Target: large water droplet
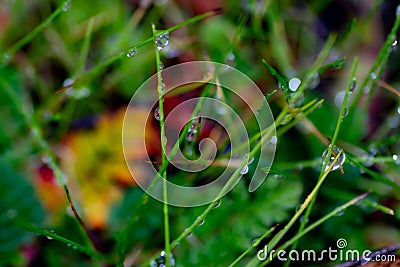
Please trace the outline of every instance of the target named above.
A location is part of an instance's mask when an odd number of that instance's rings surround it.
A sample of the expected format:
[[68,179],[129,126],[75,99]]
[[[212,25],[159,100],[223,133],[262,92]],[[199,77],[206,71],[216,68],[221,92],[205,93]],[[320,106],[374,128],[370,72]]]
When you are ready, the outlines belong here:
[[298,89],[301,83],[301,80],[297,78],[292,78],[291,80],[290,78],[289,85],[289,89],[294,92]]
[[376,73],[372,72],[374,73],[370,73],[370,78],[373,80],[375,80],[377,77]]
[[137,49],[135,48],[131,48],[133,49],[128,50],[126,54],[127,57],[129,58],[134,57],[137,53]]
[[71,87],[73,85],[74,81],[73,79],[69,78],[67,78],[63,83],[63,87]]
[[[337,161],[336,160],[331,170],[332,171],[339,169],[343,164],[345,161],[345,154],[342,150],[335,146],[334,147],[331,156],[328,162],[326,168],[325,166],[325,171],[329,169],[329,167],[335,159],[337,155],[341,152],[342,152],[339,157]],[[322,158],[322,162],[325,162],[328,151],[330,146],[323,152]]]
[[157,107],[154,112],[154,116],[156,120],[160,121],[160,112],[159,107]]
[[63,8],[62,8],[64,12],[68,11],[71,7],[71,0],[67,1],[64,5]]
[[335,97],[335,100],[334,101],[336,106],[340,108],[341,108],[342,104],[343,103],[346,92],[344,91],[339,92]]
[[171,45],[167,46],[164,50],[165,57],[169,59],[178,57],[180,53],[180,50],[175,47]]
[[156,46],[158,51],[160,51],[164,48],[169,45],[169,33],[167,32],[156,36],[154,42]]

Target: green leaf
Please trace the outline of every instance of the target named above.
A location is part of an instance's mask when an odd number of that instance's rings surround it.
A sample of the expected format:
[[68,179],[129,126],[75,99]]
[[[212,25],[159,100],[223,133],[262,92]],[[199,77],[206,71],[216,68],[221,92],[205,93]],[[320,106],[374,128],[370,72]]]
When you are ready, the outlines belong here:
[[38,224],[42,221],[44,214],[41,206],[34,193],[34,189],[32,187],[25,179],[22,175],[14,171],[7,163],[0,159],[0,210],[2,211],[0,217],[0,264],[12,264],[16,259],[16,255],[19,247],[25,242],[29,241],[30,235],[15,224],[14,219],[17,219]]

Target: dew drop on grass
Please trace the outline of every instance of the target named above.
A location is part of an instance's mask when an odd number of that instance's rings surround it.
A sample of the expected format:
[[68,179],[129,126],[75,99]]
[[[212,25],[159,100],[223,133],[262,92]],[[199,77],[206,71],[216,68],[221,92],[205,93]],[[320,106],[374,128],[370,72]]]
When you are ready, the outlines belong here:
[[339,92],[335,97],[335,100],[334,101],[336,106],[340,108],[341,108],[346,92],[344,91]]
[[64,12],[68,11],[71,7],[71,1],[69,1],[71,0],[67,1],[64,5],[62,9]]
[[400,4],[398,7],[397,5],[396,12],[396,17],[400,16]]
[[310,89],[314,89],[319,85],[320,81],[319,73],[317,72],[316,72],[311,76],[310,77],[308,85],[309,90]]
[[236,58],[233,52],[229,52],[226,56],[225,59],[225,64],[230,66],[234,66],[235,62],[235,58]]
[[251,242],[251,246],[255,247],[259,244],[260,238],[258,237],[256,238],[254,238]]
[[205,222],[204,219],[201,219],[199,223],[198,222],[198,226],[202,226],[204,223]]
[[74,82],[74,80],[70,78],[66,78],[68,79],[64,80],[63,85],[63,87],[71,87]]
[[215,203],[213,208],[216,208],[220,207],[221,203],[221,199],[218,199]]
[[248,173],[249,169],[248,165],[246,165],[241,169],[240,174],[242,174],[243,175]]
[[375,156],[378,152],[378,148],[374,145],[370,145],[368,148],[368,151],[372,154],[370,155],[374,155]]
[[371,79],[374,80],[378,77],[377,76],[376,73],[371,73],[370,76]]
[[309,219],[308,217],[306,220],[304,218],[304,216],[301,216],[300,218],[300,222],[304,223],[302,222],[305,220],[305,223],[308,223]]
[[158,51],[162,51],[161,50],[169,45],[169,33],[167,32],[156,36],[154,42],[156,46]]
[[349,93],[350,91],[350,93],[354,92],[357,86],[357,81],[355,77],[352,79],[352,81],[350,87]]
[[289,85],[289,89],[294,92],[298,89],[301,83],[301,80],[297,78],[292,78],[291,80],[290,78]]
[[131,48],[133,49],[128,50],[126,54],[127,57],[129,58],[134,57],[137,53],[137,49],[135,48]]
[[398,42],[396,38],[392,43],[392,48],[396,48],[398,44]]
[[195,138],[196,132],[198,131],[190,129],[189,129],[186,136],[186,140],[189,142],[192,142]]
[[41,161],[45,164],[49,164],[51,159],[49,155],[47,153],[43,153],[41,156]]
[[164,82],[162,82],[161,87],[161,93],[164,94],[166,90],[166,86]]
[[364,157],[363,155],[364,162],[364,166],[369,167],[371,167],[373,164],[374,156],[372,155],[365,155]]
[[157,107],[154,112],[154,116],[156,120],[160,121],[160,112],[159,107]]
[[393,160],[396,165],[400,165],[400,157],[398,155],[394,154],[392,157]]
[[400,105],[397,109],[397,112],[400,116]]
[[193,233],[191,232],[189,232],[186,236],[187,239],[191,238],[192,236],[193,238]]
[[299,205],[297,206],[295,211],[298,212],[302,207],[302,205]]
[[285,91],[286,91],[286,90],[285,86],[281,83],[278,84],[280,85],[278,85],[280,90]]
[[343,118],[347,116],[349,112],[347,107],[346,108],[345,107],[343,111],[342,118]]
[[[328,162],[326,168],[325,166],[325,171],[329,169],[329,167],[335,159],[337,155],[341,152],[342,152],[339,157],[337,161],[335,161],[331,170],[332,171],[339,169],[344,164],[345,160],[345,155],[343,151],[344,150],[339,149],[338,147],[334,146],[331,156]],[[328,152],[330,145],[323,153],[322,158],[322,162],[325,162]]]
[[334,216],[342,216],[344,214],[344,210],[342,210],[344,209],[340,210],[334,214],[336,215]]
[[295,108],[299,107],[303,105],[305,100],[304,95],[302,92],[296,92],[298,93],[293,93],[287,94],[286,98],[286,102],[288,103],[291,108]]
[[164,65],[161,61],[159,64],[159,71],[162,71],[164,69]]
[[274,145],[277,144],[278,140],[277,136],[272,136],[270,141],[272,145],[273,143]]

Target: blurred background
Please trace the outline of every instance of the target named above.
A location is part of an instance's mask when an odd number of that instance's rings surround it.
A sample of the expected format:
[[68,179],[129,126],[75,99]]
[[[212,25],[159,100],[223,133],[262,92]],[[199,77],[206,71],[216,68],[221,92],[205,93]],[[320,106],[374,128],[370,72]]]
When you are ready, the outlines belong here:
[[[400,139],[399,70],[400,54],[396,39],[392,41],[387,63],[382,68],[379,86],[361,86],[394,24],[399,1],[311,0],[306,1],[274,0],[225,1],[165,0],[121,1],[90,0],[69,2],[46,27],[22,47],[13,50],[16,43],[49,18],[63,2],[50,0],[1,0],[0,8],[0,171],[0,266],[112,266],[121,261],[127,266],[138,266],[161,252],[164,242],[162,204],[151,198],[136,213],[132,212],[144,193],[135,183],[125,163],[121,140],[123,118],[130,99],[139,86],[157,71],[153,44],[146,44],[130,55],[125,55],[128,48],[141,43],[152,36],[151,22],[159,29],[168,29],[197,15],[212,11],[213,15],[169,33],[169,45],[160,51],[163,67],[194,60],[210,60],[230,65],[248,75],[265,94],[278,90],[270,99],[270,108],[276,117],[286,104],[287,92],[280,89],[278,83],[261,62],[263,58],[286,78],[301,77],[309,70],[330,34],[337,33],[337,39],[324,65],[335,62],[317,73],[294,110],[315,99],[325,99],[324,103],[310,114],[307,121],[298,123],[278,138],[276,155],[271,174],[261,188],[251,194],[247,191],[246,178],[208,214],[203,224],[198,227],[173,250],[175,266],[227,266],[251,245],[252,241],[275,224],[285,225],[315,185],[321,168],[321,156],[326,146],[317,135],[332,138],[353,58],[360,57],[355,93],[350,96],[350,108],[339,135],[337,144],[361,166],[343,162],[343,172],[333,171],[321,189],[309,220],[313,222],[351,198],[371,190],[368,200],[389,208],[383,211],[364,204],[353,206],[300,239],[298,248],[321,250],[334,245],[338,238],[346,238],[349,249],[374,250],[399,243],[400,198],[399,191]],[[101,258],[83,252],[71,243],[57,241],[39,230],[44,229],[84,246],[91,246],[76,220],[65,195],[63,183],[67,185],[77,210],[86,225]],[[140,161],[147,152],[155,166],[161,160],[159,121],[150,117],[146,127],[147,151],[135,151],[128,156]],[[171,238],[176,239],[205,208],[182,208],[170,207]],[[200,90],[191,90],[178,95],[165,96],[166,113],[179,102],[202,94]],[[172,168],[168,170],[169,178],[189,184],[204,183],[206,177],[184,174]],[[197,143],[211,134],[213,125],[201,126]],[[145,115],[139,107],[131,111],[140,119]],[[293,266],[312,266],[314,263],[294,262]],[[101,65],[112,57],[118,57],[111,64]],[[287,235],[294,236],[299,223]],[[249,174],[255,172],[249,164]],[[210,173],[221,171],[215,167]]]

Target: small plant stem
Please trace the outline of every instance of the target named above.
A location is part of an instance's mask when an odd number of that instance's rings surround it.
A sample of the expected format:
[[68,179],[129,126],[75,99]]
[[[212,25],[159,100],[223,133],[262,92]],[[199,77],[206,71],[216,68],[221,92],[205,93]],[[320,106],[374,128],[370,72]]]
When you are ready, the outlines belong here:
[[[165,148],[166,144],[165,128],[163,101],[162,82],[162,78],[161,74],[162,70],[160,67],[161,63],[159,51],[156,42],[156,38],[158,34],[154,24],[152,24],[153,40],[156,57],[157,79],[157,87],[159,104],[160,124],[161,147],[162,159],[162,165],[167,161]],[[170,267],[171,261],[170,238],[168,206],[167,178],[167,174],[166,169],[162,172],[163,182],[163,204],[164,226],[164,235],[166,259],[166,266]]]
[[74,75],[77,75],[83,73],[85,69],[85,66],[89,50],[90,46],[91,39],[94,23],[94,18],[90,19],[86,30],[84,41],[82,47],[82,48],[78,62],[76,74]]
[[[375,74],[376,75],[375,79],[379,79],[383,69],[383,67],[386,63],[389,57],[390,51],[392,44],[396,37],[397,32],[400,26],[400,16],[396,16],[394,24],[383,45],[380,50],[376,59],[368,74],[363,81],[360,87],[352,106],[354,107],[358,105],[364,90],[367,85],[372,81],[371,87],[369,91],[369,95],[372,95],[373,90],[374,80],[370,77]],[[379,73],[377,74],[377,70]]]
[[65,180],[65,176],[63,172],[56,162],[56,159],[48,144],[44,138],[42,132],[40,128],[36,122],[30,114],[25,105],[21,104],[16,94],[9,84],[0,76],[0,83],[5,93],[9,96],[10,100],[15,106],[22,116],[24,120],[24,122],[30,130],[30,135],[33,141],[37,143],[42,153],[46,155],[48,159],[47,165],[52,169],[54,175],[58,182],[63,188],[66,196],[71,208],[74,212],[75,218],[81,227],[85,234],[85,235],[96,250],[98,248],[98,244],[92,234],[91,234],[76,210],[70,195],[67,184]]
[[34,29],[29,33],[26,35],[5,51],[5,53],[10,60],[15,54],[17,52],[24,46],[28,43],[38,34],[48,26],[59,14],[63,12],[63,8],[67,5],[70,0],[65,0],[67,1],[62,2],[60,6],[48,17]]
[[[356,73],[358,65],[358,58],[354,58],[353,64],[351,72],[349,81],[347,86],[345,95],[342,103],[337,122],[333,137],[331,143],[328,147],[327,155],[323,163],[319,180],[322,179],[324,173],[327,165],[330,159],[337,139],[343,118],[343,115],[347,106],[347,104],[350,92],[350,88],[352,87],[353,78],[355,78]],[[303,231],[306,224],[312,208],[315,202],[316,194],[311,200],[310,205],[308,206],[303,219],[297,232],[300,233]],[[291,249],[295,249],[297,245],[297,242],[295,242]]]
[[[296,234],[296,235],[276,249],[276,251],[284,250],[296,242],[302,237],[314,229],[334,216],[342,212],[349,207],[359,202],[367,196],[370,192],[367,192],[353,199],[338,207],[326,215],[315,222],[311,224],[301,232]],[[269,256],[266,261],[262,262],[260,266],[264,266],[271,262],[275,257],[277,253],[275,251],[275,253]],[[268,246],[266,248],[270,249]]]

